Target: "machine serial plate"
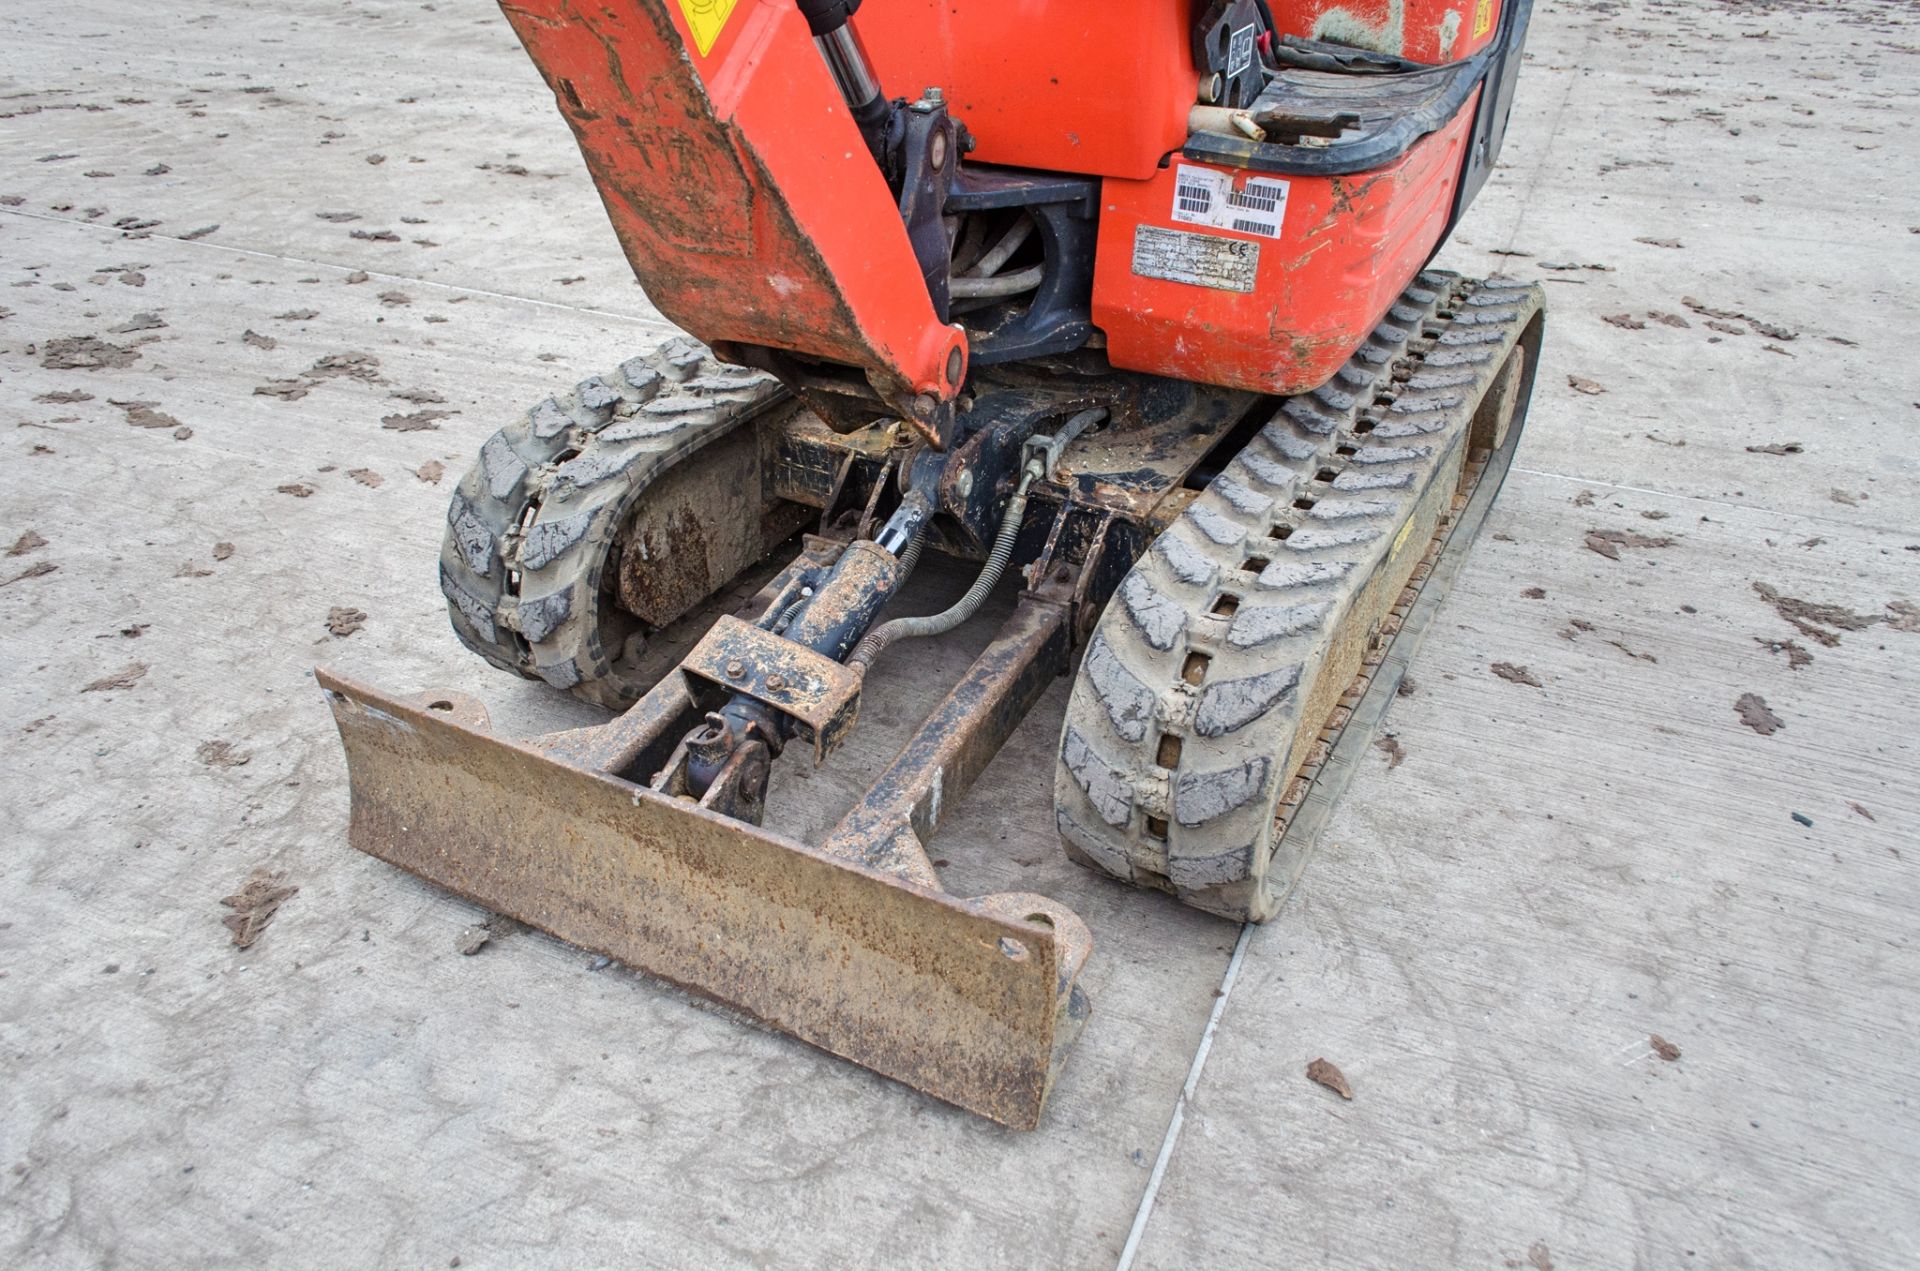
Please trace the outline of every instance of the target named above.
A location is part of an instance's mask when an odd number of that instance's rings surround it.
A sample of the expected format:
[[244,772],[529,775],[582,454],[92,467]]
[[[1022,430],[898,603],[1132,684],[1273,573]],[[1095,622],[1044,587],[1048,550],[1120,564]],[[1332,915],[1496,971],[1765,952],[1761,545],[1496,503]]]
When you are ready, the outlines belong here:
[[1261,244],[1251,241],[1142,225],[1136,227],[1131,265],[1134,275],[1247,294],[1254,290]]

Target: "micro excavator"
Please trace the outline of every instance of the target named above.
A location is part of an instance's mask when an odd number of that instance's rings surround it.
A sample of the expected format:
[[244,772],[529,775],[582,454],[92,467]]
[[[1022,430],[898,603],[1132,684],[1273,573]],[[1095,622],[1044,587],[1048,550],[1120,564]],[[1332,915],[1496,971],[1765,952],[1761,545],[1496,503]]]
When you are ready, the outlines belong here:
[[[319,670],[348,756],[352,845],[491,909],[728,1005],[816,1046],[1003,1124],[1031,1129],[1090,1006],[1078,980],[1093,945],[1085,922],[1045,895],[948,893],[928,843],[1048,685],[1072,676],[1052,782],[1058,840],[1074,862],[1240,923],[1275,916],[1506,474],[1525,417],[1544,326],[1540,289],[1428,267],[1500,154],[1528,20],[1527,0],[501,0],[573,132],[637,281],[680,333],[535,405],[486,441],[449,506],[439,576],[458,639],[490,664],[620,712],[604,723],[522,740],[493,733],[478,701],[453,693],[392,694]],[[763,824],[773,765],[828,763],[857,723],[869,668],[970,617],[997,587],[1011,616],[824,841],[802,843]],[[892,617],[888,606],[928,551],[956,559],[973,584],[943,613]],[[678,662],[649,666],[661,632],[704,623]],[[705,621],[728,588],[751,600]]]

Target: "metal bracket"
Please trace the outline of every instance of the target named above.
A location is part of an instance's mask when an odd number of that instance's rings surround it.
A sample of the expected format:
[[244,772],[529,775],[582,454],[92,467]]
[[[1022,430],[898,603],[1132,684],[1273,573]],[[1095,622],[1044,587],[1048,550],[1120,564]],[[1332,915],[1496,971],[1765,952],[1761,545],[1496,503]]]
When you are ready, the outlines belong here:
[[816,764],[837,747],[850,731],[857,715],[861,677],[841,664],[799,644],[770,633],[731,615],[722,615],[679,666],[696,703],[725,699],[735,693],[744,694],[795,722],[799,736],[813,745]]

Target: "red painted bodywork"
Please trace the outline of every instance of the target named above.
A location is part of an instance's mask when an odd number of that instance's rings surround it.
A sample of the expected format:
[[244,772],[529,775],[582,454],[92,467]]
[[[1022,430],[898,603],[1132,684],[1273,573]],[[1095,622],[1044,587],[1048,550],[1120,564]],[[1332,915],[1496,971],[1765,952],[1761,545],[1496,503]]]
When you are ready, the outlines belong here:
[[1190,6],[1182,0],[1055,0],[1051,3],[985,3],[975,0],[869,0],[854,19],[887,94],[912,99],[929,85],[941,86],[956,117],[964,121],[979,143],[971,158],[981,162],[1077,174],[1146,179],[1163,156],[1183,144],[1199,78],[1190,53]]
[[1270,5],[1281,34],[1332,39],[1402,56],[1433,65],[1461,59],[1481,50],[1495,35],[1500,4],[1494,0],[1411,0],[1290,0]]
[[[1299,392],[1326,382],[1355,349],[1434,250],[1450,214],[1471,107],[1444,129],[1425,138],[1389,167],[1357,175],[1325,178],[1290,177],[1284,221],[1277,239],[1214,228],[1206,234],[1259,245],[1255,290],[1241,293],[1140,276],[1133,271],[1135,232],[1142,225],[1192,232],[1171,217],[1175,166],[1144,182],[1104,181],[1094,287],[1093,321],[1107,334],[1109,360],[1117,367],[1271,393]],[[1221,168],[1242,185],[1253,173]]]
[[964,333],[937,320],[893,199],[793,4],[741,0],[706,57],[698,55],[674,0],[506,0],[502,7],[572,125],[621,243],[650,300],[671,320],[709,343],[732,341],[770,346],[861,368],[889,398],[903,403],[922,393],[949,399],[959,388],[945,374],[951,350],[966,350]]
[[[1340,178],[1290,177],[1286,217],[1275,239],[1173,222],[1172,185],[1199,77],[1190,57],[1191,3],[1175,0],[872,0],[854,20],[888,94],[911,97],[936,84],[979,143],[969,160],[1102,177],[1092,316],[1115,367],[1274,393],[1320,384],[1349,356],[1436,246],[1450,214],[1473,106],[1384,169]],[[792,0],[738,0],[707,55],[698,52],[678,0],[502,0],[503,7],[570,121],[634,271],[661,312],[703,340],[768,346],[859,368],[904,415],[958,391],[946,372],[965,332],[936,318],[897,209]],[[1377,47],[1427,62],[1462,57],[1482,46],[1497,26],[1499,0],[1272,0],[1280,30],[1304,35],[1361,32]],[[1260,243],[1255,288],[1244,294],[1139,276],[1132,268],[1135,233],[1143,224]]]

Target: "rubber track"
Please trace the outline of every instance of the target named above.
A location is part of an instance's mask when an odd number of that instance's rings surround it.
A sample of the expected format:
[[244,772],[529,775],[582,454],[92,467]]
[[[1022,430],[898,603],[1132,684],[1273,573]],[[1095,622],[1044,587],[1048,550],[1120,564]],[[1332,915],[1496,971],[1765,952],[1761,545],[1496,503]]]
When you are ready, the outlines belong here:
[[605,706],[623,707],[643,688],[622,675],[623,650],[603,647],[603,607],[614,602],[602,583],[616,537],[646,487],[674,465],[788,396],[777,380],[758,372],[721,363],[698,341],[674,335],[654,349],[541,402],[489,439],[451,497],[439,577],[454,630],[464,644],[497,667],[562,688]]
[[[1137,562],[1097,624],[1074,685],[1063,729],[1055,786],[1057,824],[1070,857],[1124,880],[1173,891],[1191,905],[1243,921],[1269,918],[1297,877],[1305,854],[1289,852],[1275,825],[1295,747],[1315,744],[1318,728],[1296,741],[1315,671],[1355,599],[1396,543],[1396,533],[1468,434],[1475,409],[1539,305],[1538,289],[1427,272],[1418,277],[1334,379],[1315,391],[1284,400],[1270,421]],[[1239,598],[1230,616],[1213,613],[1224,593]],[[1196,653],[1206,659],[1193,684],[1183,677]]]

